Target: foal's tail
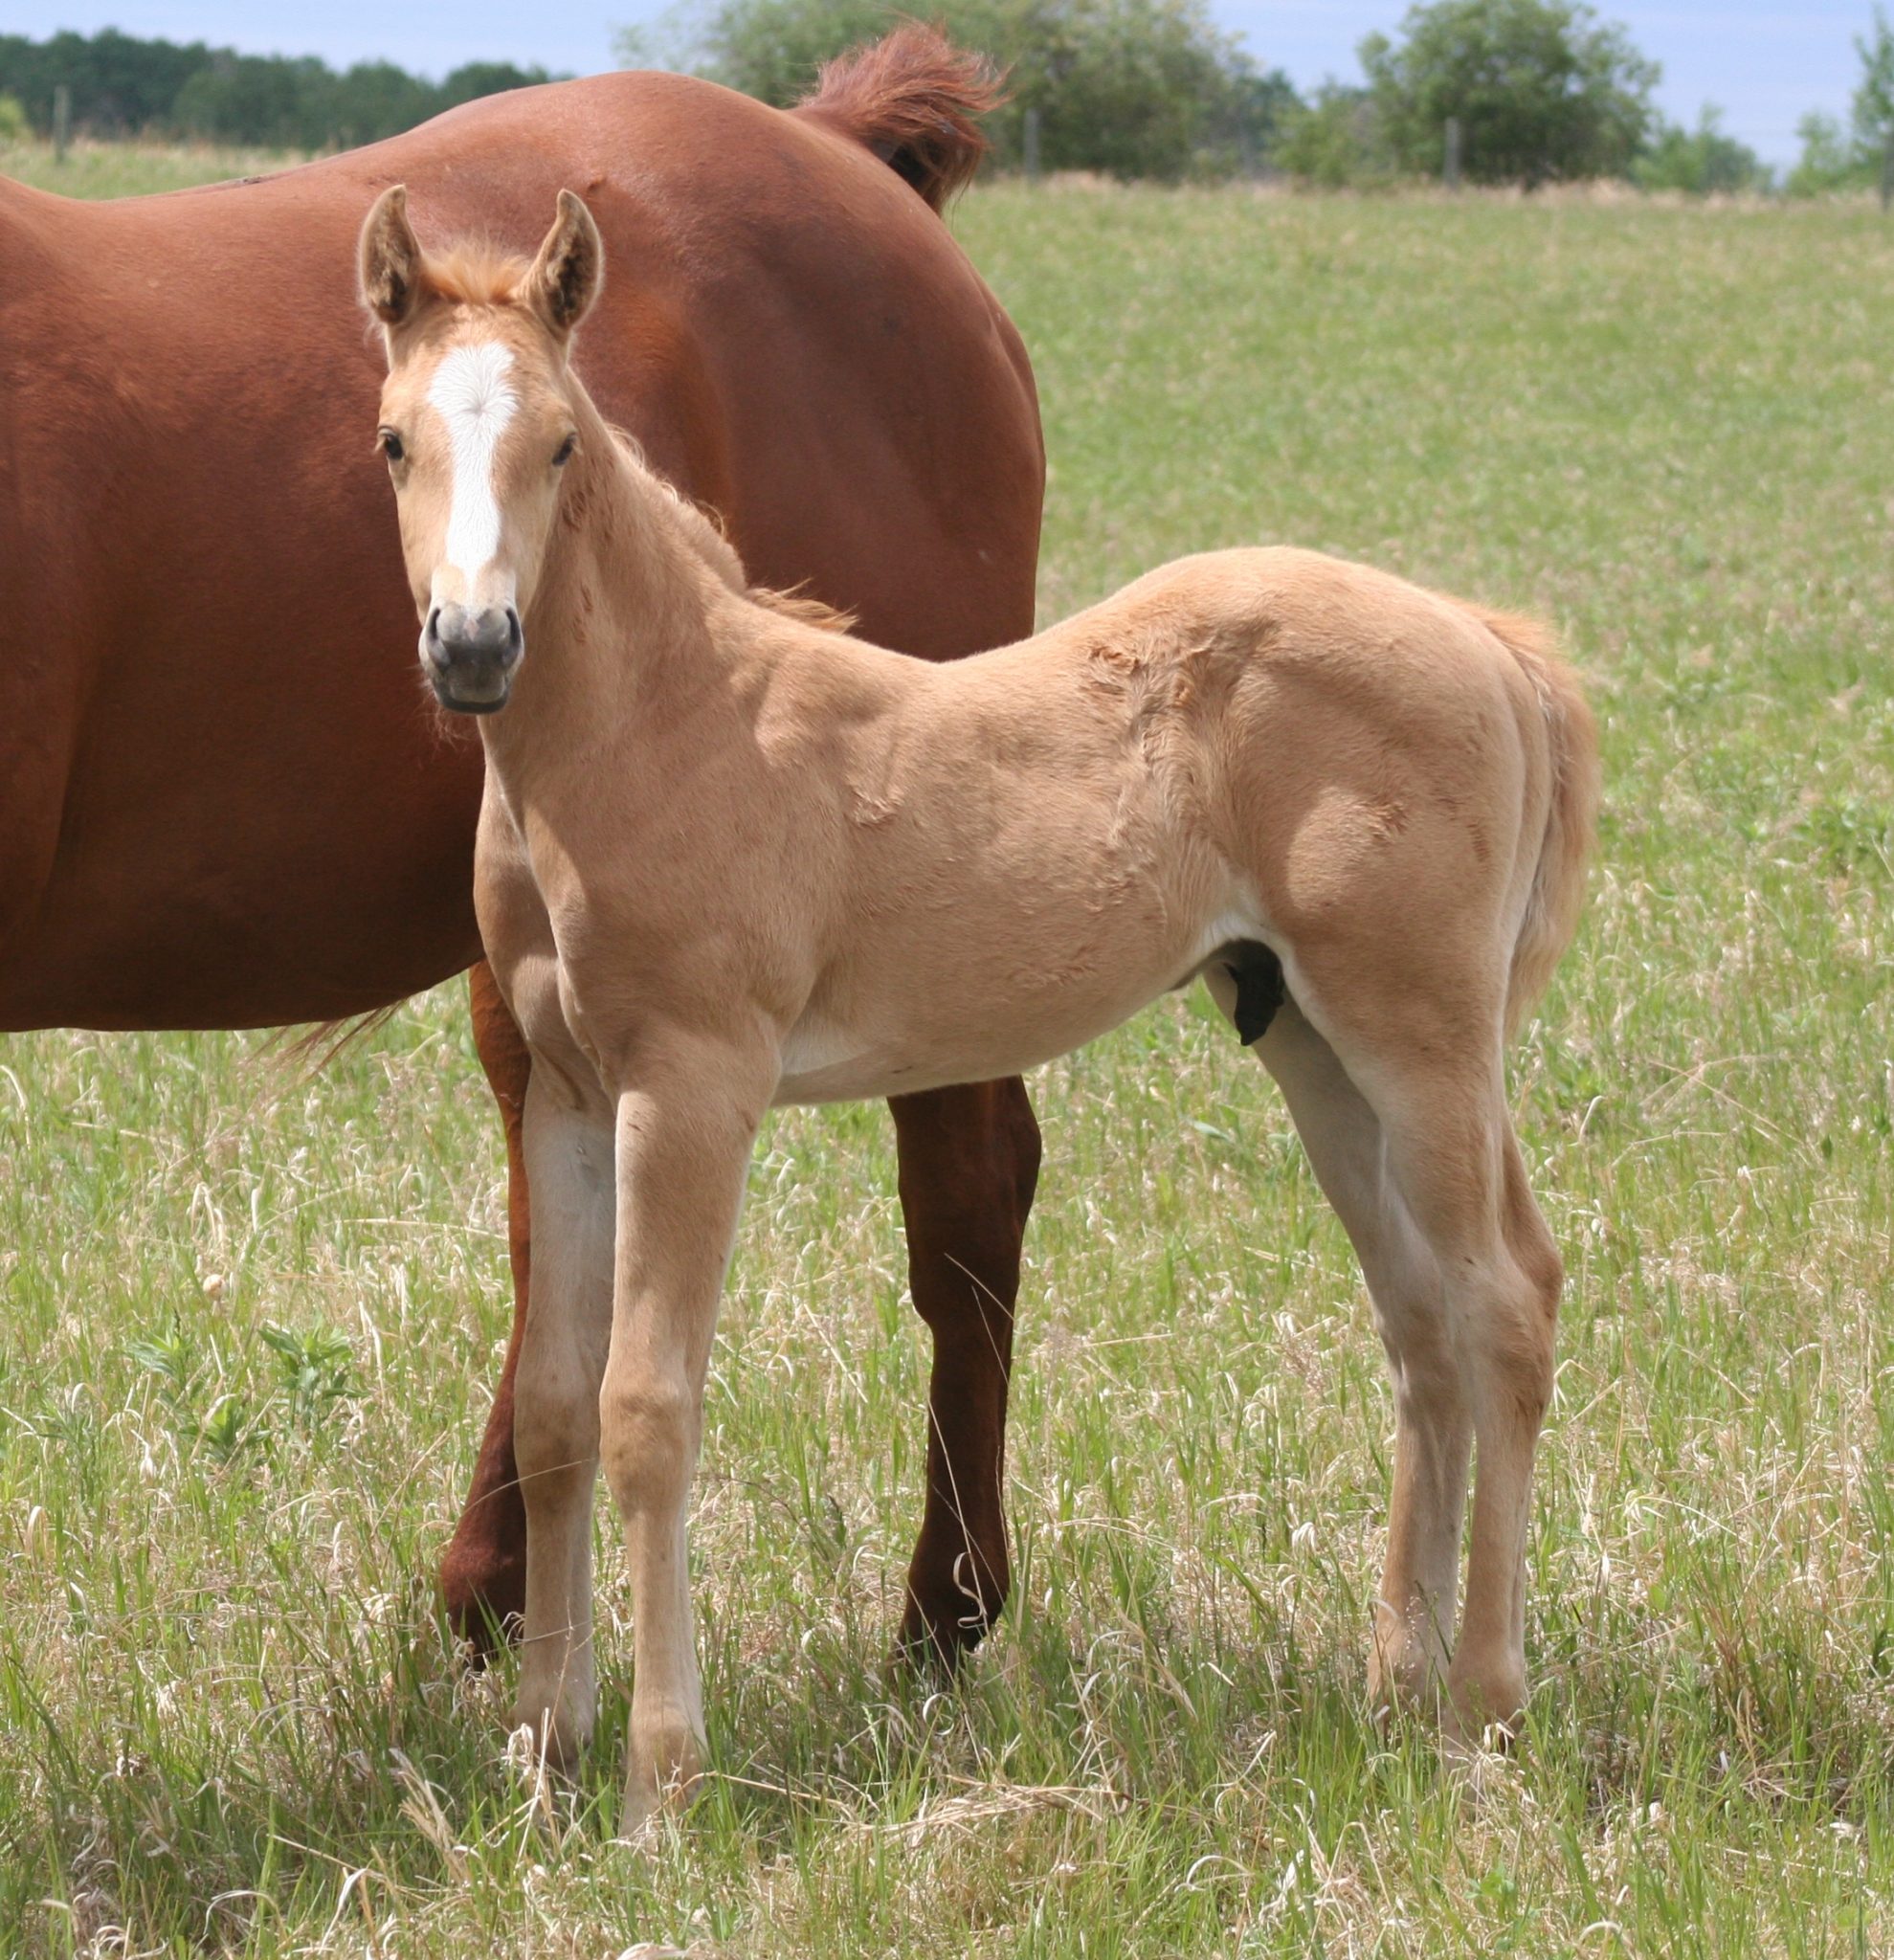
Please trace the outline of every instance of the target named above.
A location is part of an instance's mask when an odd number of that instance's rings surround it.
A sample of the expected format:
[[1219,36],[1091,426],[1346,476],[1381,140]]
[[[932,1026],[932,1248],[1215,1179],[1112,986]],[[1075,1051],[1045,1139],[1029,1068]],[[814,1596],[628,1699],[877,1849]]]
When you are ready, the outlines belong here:
[[937,212],[970,182],[990,145],[976,120],[1005,100],[1000,79],[986,56],[954,48],[937,30],[910,20],[879,40],[854,49],[822,66],[814,91],[797,103],[793,113],[823,122],[858,142],[886,163]]
[[1589,860],[1594,844],[1600,783],[1595,723],[1574,674],[1561,657],[1549,631],[1536,621],[1468,607],[1516,658],[1538,695],[1549,737],[1552,782],[1545,831],[1525,914],[1515,945],[1509,976],[1506,1019],[1510,1035],[1542,994],[1575,930],[1583,900]]

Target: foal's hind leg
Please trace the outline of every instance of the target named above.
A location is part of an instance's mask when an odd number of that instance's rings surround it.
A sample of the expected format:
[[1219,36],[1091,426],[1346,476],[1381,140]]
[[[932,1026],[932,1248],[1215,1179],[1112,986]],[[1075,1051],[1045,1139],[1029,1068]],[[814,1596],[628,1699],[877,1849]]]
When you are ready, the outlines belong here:
[[1281,1086],[1318,1181],[1347,1229],[1363,1269],[1393,1383],[1396,1431],[1386,1562],[1376,1600],[1369,1665],[1370,1691],[1378,1702],[1433,1703],[1443,1684],[1452,1652],[1462,1523],[1473,1432],[1448,1326],[1440,1270],[1390,1178],[1382,1125],[1329,1047],[1291,1001],[1284,1003],[1257,1050]]
[[[1397,1402],[1415,1436],[1415,1448],[1398,1454],[1386,1602],[1402,1619],[1391,1658],[1379,1628],[1375,1670],[1382,1688],[1425,1675],[1440,1617],[1437,1605],[1421,1624],[1422,1656],[1415,1655],[1415,1597],[1440,1599],[1448,1544],[1457,1546],[1465,1430],[1469,1417],[1479,1458],[1465,1601],[1447,1673],[1449,1725],[1475,1739],[1488,1724],[1511,1724],[1525,1707],[1524,1560],[1534,1451],[1553,1385],[1553,1336],[1563,1269],[1530,1194],[1504,1098],[1500,1003],[1478,968],[1451,974],[1417,957],[1410,964],[1351,949],[1300,978],[1298,1002],[1378,1126],[1381,1237],[1367,1234],[1384,1261],[1391,1242],[1409,1274],[1426,1271],[1416,1253],[1430,1256],[1436,1290],[1413,1281],[1393,1290],[1411,1300],[1396,1366]],[[1352,1125],[1354,1163],[1370,1163],[1370,1136],[1358,1113]],[[1330,1096],[1312,1098],[1321,1113],[1350,1105],[1329,1075]],[[1346,1163],[1351,1154],[1328,1142],[1310,1147]],[[1312,1046],[1300,1061],[1318,1082]]]
[[1512,1725],[1525,1706],[1524,1568],[1534,1453],[1553,1385],[1553,1343],[1563,1267],[1530,1194],[1504,1100],[1498,1003],[1485,1014],[1468,1010],[1477,993],[1431,1006],[1412,973],[1415,998],[1366,1000],[1330,1037],[1345,1067],[1375,1110],[1386,1137],[1386,1169],[1404,1210],[1432,1252],[1440,1278],[1446,1330],[1477,1444],[1474,1511],[1464,1604],[1448,1677],[1451,1724],[1472,1740],[1489,1725]]

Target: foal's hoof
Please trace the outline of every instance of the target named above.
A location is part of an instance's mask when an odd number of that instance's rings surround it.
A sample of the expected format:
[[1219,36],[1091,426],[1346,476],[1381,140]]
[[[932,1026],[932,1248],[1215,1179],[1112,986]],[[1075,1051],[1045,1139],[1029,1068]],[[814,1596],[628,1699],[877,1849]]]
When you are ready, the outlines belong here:
[[1456,1665],[1449,1673],[1442,1713],[1442,1727],[1448,1738],[1467,1748],[1495,1753],[1511,1748],[1523,1726],[1527,1699],[1524,1670],[1510,1664],[1481,1672]]
[[529,1709],[524,1702],[515,1705],[507,1750],[508,1760],[526,1772],[542,1768],[558,1776],[573,1776],[590,1740],[591,1723],[575,1711],[560,1712],[543,1708]]
[[1433,1723],[1446,1719],[1446,1662],[1443,1654],[1422,1635],[1389,1616],[1377,1626],[1368,1655],[1368,1690],[1377,1720],[1399,1712]]
[[681,1816],[703,1789],[707,1747],[703,1735],[681,1712],[641,1719],[635,1713],[632,1719],[628,1766],[617,1836],[619,1840],[649,1849],[665,1816]]

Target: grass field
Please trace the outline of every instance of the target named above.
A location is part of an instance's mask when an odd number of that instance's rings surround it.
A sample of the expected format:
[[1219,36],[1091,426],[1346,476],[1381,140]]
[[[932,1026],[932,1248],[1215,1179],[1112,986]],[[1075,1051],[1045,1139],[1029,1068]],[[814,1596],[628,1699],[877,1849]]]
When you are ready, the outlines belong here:
[[64,159],[56,158],[50,145],[33,143],[10,146],[0,143],[0,175],[67,195],[99,198],[151,194],[270,171],[302,160],[301,155],[204,145],[179,146],[77,139]]
[[1042,600],[1051,617],[1181,550],[1265,538],[1320,545],[1557,620],[1592,681],[1605,731],[1609,808],[1588,924],[1514,1070],[1527,1153],[1571,1271],[1558,1392],[1538,1487],[1526,1646],[1539,1686],[1519,1749],[1470,1765],[1366,1719],[1360,1663],[1387,1494],[1392,1412],[1363,1293],[1266,1079],[1197,997],[1171,1002],[1036,1080],[1048,1154],[1029,1250],[1013,1438],[1016,1605],[959,1692],[910,1693],[879,1670],[918,1512],[925,1351],[903,1293],[890,1126],[876,1107],[783,1115],[765,1136],[715,1361],[694,1546],[718,1781],[679,1838],[649,1864],[610,1841],[630,1639],[614,1556],[602,1566],[603,1740],[576,1793],[540,1789],[504,1756],[504,1682],[463,1672],[429,1616],[426,1578],[460,1494],[506,1323],[500,1161],[457,987],[421,1001],[312,1083],[245,1038],[37,1036],[0,1047],[0,1951],[611,1957],[638,1943],[707,1955],[1879,1955],[1894,1950],[1894,391],[1887,380],[1894,230],[1868,212],[997,189],[969,198],[956,224],[1036,354],[1053,463]]

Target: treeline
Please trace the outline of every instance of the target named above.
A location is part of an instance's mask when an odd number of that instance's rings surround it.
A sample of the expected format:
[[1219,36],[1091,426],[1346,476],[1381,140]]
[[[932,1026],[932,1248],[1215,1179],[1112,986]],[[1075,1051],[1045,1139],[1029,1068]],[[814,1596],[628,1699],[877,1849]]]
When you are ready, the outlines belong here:
[[[1371,34],[1359,46],[1360,80],[1327,82],[1306,97],[1214,23],[1204,0],[944,0],[904,8],[880,0],[683,0],[656,27],[620,35],[620,58],[696,72],[781,105],[804,92],[823,60],[883,31],[902,11],[939,22],[960,44],[987,51],[1009,73],[1010,103],[989,122],[1000,168],[1019,166],[1031,110],[1042,167],[1170,181],[1273,172],[1316,185],[1366,187],[1441,177],[1451,155],[1467,182],[1526,185],[1607,177],[1694,193],[1776,189],[1771,169],[1706,107],[1694,127],[1667,122],[1653,100],[1661,73],[1622,29],[1577,0],[1431,0],[1410,7],[1394,35]],[[1871,34],[1857,41],[1863,71],[1849,126],[1817,115],[1803,123],[1804,159],[1780,189],[1810,192],[1877,182],[1894,145],[1894,32],[1878,7]]]
[[73,129],[100,137],[146,136],[311,150],[363,144],[400,132],[452,106],[479,97],[552,78],[544,70],[493,62],[467,63],[436,84],[388,62],[363,62],[339,73],[318,58],[242,55],[232,49],[140,38],[109,29],[88,36],[66,31],[37,42],[16,35],[0,35],[0,101],[11,98],[20,119],[38,137],[52,134],[55,88],[68,88]]
[[[1814,114],[1802,123],[1803,157],[1783,183],[1706,108],[1694,127],[1669,122],[1654,105],[1660,72],[1621,28],[1576,0],[1426,0],[1410,8],[1393,35],[1372,34],[1359,45],[1360,79],[1327,82],[1306,97],[1214,22],[1203,0],[681,0],[657,28],[621,35],[620,58],[698,73],[780,105],[803,94],[825,59],[882,33],[904,12],[938,21],[959,44],[986,52],[1007,74],[1011,101],[989,122],[999,168],[1022,166],[1031,126],[1039,167],[1170,181],[1273,173],[1318,185],[1365,187],[1439,177],[1452,166],[1470,183],[1527,185],[1607,177],[1696,193],[1774,189],[1807,194],[1894,182],[1894,28],[1878,5],[1870,33],[1856,39],[1861,73],[1848,122]],[[65,32],[42,42],[0,34],[0,135],[51,132],[55,86],[69,88],[74,128],[104,136],[136,134],[313,150],[375,141],[472,98],[549,78],[543,70],[473,62],[435,83],[381,61],[336,72],[322,61],[142,39],[110,30],[89,36]]]
[[1038,162],[1047,170],[1096,170],[1129,179],[1213,177],[1264,167],[1299,99],[1286,75],[1261,66],[1211,19],[1205,0],[939,0],[904,5],[899,0],[682,0],[654,27],[623,32],[617,49],[626,65],[657,65],[702,75],[783,107],[807,91],[823,60],[884,33],[903,14],[936,23],[960,46],[984,52],[1007,74],[1008,104],[986,124],[998,168],[1021,166],[1027,112],[1036,114]]

